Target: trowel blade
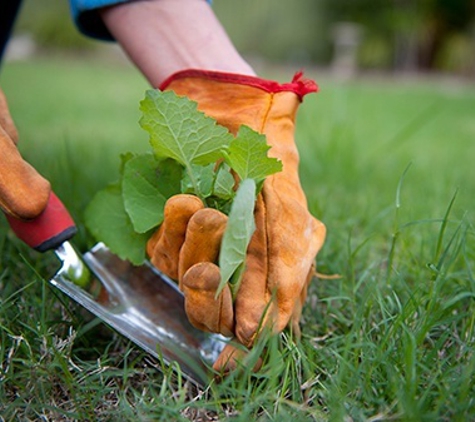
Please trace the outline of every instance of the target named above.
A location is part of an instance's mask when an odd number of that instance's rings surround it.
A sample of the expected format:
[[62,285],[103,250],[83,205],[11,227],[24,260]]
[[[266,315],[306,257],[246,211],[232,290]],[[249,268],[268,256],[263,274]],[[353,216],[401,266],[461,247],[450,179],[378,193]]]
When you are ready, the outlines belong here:
[[95,295],[83,289],[71,281],[71,268],[75,265],[73,261],[80,258],[67,242],[55,252],[64,264],[50,281],[51,283],[121,334],[152,355],[166,364],[174,367],[178,364],[182,374],[188,379],[200,386],[207,385],[212,375],[211,366],[225,345],[226,339],[220,336],[203,332],[193,327],[189,322],[184,309],[184,298],[175,283],[147,262],[140,266],[134,266],[130,262],[122,260],[110,252],[105,245],[99,243],[82,257],[93,276],[89,285],[94,287]]

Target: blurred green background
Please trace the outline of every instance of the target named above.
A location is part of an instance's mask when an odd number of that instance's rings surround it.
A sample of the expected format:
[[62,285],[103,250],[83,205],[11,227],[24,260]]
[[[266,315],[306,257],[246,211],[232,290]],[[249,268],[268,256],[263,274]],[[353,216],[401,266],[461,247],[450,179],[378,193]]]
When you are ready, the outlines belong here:
[[[249,60],[307,65],[336,66],[351,73],[356,70],[427,71],[447,72],[470,77],[475,76],[475,3],[471,0],[257,0],[240,0],[237,8],[235,0],[214,0],[213,8],[238,48]],[[68,2],[64,0],[26,0],[16,30],[16,34],[28,35],[40,51],[47,49],[66,49],[97,50],[100,45],[78,34],[70,19],[64,19],[68,13]]]

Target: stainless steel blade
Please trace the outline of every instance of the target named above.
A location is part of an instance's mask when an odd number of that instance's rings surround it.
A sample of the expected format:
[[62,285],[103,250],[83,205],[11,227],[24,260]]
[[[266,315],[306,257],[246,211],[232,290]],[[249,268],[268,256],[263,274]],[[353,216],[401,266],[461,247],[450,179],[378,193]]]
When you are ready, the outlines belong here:
[[[127,338],[152,355],[169,365],[178,364],[184,376],[199,385],[206,385],[210,379],[210,367],[224,347],[226,339],[220,336],[206,333],[196,329],[189,323],[184,308],[184,299],[176,284],[148,263],[141,266],[134,266],[127,261],[122,260],[113,254],[101,242],[83,256],[86,266],[70,244],[66,242],[57,249],[56,253],[62,262],[62,266],[50,282],[55,286]],[[90,293],[71,281],[87,278],[87,266],[92,273],[93,280],[89,285],[95,286],[95,294]]]

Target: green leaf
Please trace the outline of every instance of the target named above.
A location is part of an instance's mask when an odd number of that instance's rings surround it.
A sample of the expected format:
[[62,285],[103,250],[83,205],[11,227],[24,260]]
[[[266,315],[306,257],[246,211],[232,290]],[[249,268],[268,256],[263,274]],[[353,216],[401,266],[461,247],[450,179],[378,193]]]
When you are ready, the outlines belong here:
[[[214,166],[215,168],[215,163],[204,166],[192,165],[191,167],[194,179],[192,180],[189,173],[186,171],[181,182],[181,192],[183,193],[194,194],[202,198],[206,198],[211,195],[213,183],[215,177]],[[193,183],[194,180],[195,185]]]
[[170,160],[166,160],[159,163],[152,154],[142,154],[129,159],[124,165],[122,183],[122,190],[124,206],[132,222],[135,231],[139,233],[144,233],[160,224],[163,220],[163,210],[167,199],[172,195],[180,192],[180,181],[183,168],[177,163]]
[[255,229],[254,213],[256,190],[256,182],[252,179],[246,179],[241,182],[231,207],[226,228],[221,245],[219,259],[219,265],[221,273],[221,280],[217,290],[217,296],[233,275],[245,262],[247,250],[250,240]]
[[108,187],[97,193],[86,209],[85,216],[85,222],[87,227],[95,237],[106,244],[112,252],[121,258],[126,259],[137,265],[142,264],[145,258],[145,253],[146,243],[150,235],[148,234],[139,234],[135,232],[131,221],[124,207],[120,185],[116,184]]
[[207,206],[214,209],[218,210],[227,215],[229,215],[230,210],[232,202],[232,200],[226,200],[216,197],[212,196],[208,198],[207,199]]
[[158,162],[155,170],[157,178],[157,183],[159,184],[159,188],[162,193],[167,199],[174,195],[181,192],[181,180],[183,176],[184,170],[182,166],[174,160],[170,159],[165,159]]
[[131,152],[126,152],[121,154],[120,155],[120,164],[119,171],[120,175],[122,175],[124,171],[124,168],[126,164],[128,161],[136,156],[137,155]]
[[241,126],[237,137],[231,143],[227,151],[226,161],[233,170],[237,173],[241,180],[252,178],[258,184],[268,176],[282,170],[282,164],[278,159],[268,157],[267,153],[270,147],[266,142],[265,136],[254,131],[246,126]]
[[174,159],[190,170],[191,164],[206,165],[215,162],[222,157],[221,149],[226,147],[232,141],[232,136],[224,127],[217,125],[215,120],[198,111],[196,103],[184,97],[180,97],[171,91],[162,92],[158,90],[148,90],[144,99],[140,104],[140,108],[143,114],[139,124],[150,134],[150,142],[157,157],[168,157]]
[[213,191],[213,195],[217,197],[222,199],[229,200],[233,198],[235,194],[234,188],[235,182],[234,178],[230,172],[230,168],[223,163],[219,168],[214,185]]

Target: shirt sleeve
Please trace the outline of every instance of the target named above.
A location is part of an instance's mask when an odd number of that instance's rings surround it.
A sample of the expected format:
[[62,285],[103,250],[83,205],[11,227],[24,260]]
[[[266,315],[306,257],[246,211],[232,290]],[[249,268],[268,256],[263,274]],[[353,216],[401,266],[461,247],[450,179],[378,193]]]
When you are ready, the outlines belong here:
[[69,0],[71,13],[74,22],[79,31],[85,35],[98,39],[110,41],[114,40],[112,36],[104,24],[98,12],[98,9],[104,7],[127,2],[129,0]]
[[[113,41],[114,39],[104,24],[98,12],[98,9],[104,7],[128,2],[133,0],[69,0],[72,17],[75,24],[79,31],[85,35],[94,38],[109,41]],[[205,0],[211,4],[212,0]]]

